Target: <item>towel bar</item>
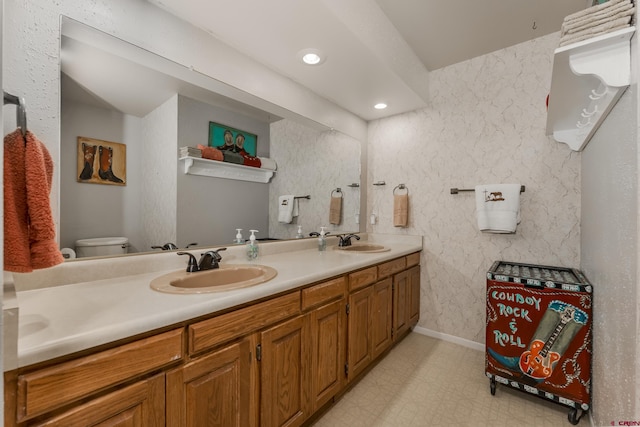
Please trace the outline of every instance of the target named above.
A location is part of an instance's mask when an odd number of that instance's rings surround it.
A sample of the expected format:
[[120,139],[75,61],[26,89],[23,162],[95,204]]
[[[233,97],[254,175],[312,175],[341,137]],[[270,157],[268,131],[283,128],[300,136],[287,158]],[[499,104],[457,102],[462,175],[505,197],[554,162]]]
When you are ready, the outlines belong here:
[[23,136],[26,136],[27,128],[26,107],[24,98],[13,95],[3,90],[4,100],[4,105],[11,104],[16,105],[17,108],[16,113],[16,118],[17,126],[20,127]]
[[294,196],[294,199],[310,199],[310,195],[305,195],[307,196]]
[[[467,189],[451,188],[450,190],[450,194],[457,194],[460,192],[472,192],[476,190],[474,189]],[[523,185],[521,185],[520,191],[521,193],[525,192],[525,186]]]
[[399,184],[393,189],[393,193],[394,195],[396,194],[396,190],[406,190],[408,195],[408,186],[407,188],[405,184]]

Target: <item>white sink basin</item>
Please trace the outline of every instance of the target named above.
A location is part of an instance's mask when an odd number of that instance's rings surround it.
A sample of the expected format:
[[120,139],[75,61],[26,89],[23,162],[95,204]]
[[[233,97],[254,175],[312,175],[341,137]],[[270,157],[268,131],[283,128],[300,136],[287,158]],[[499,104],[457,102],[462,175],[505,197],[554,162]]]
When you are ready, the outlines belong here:
[[225,264],[216,269],[190,273],[183,270],[172,272],[158,277],[152,280],[150,284],[151,288],[157,291],[168,293],[181,294],[190,294],[220,292],[253,286],[264,283],[273,278],[277,275],[277,271],[271,267],[262,265],[244,264],[235,265],[231,264]]
[[334,246],[335,250],[351,253],[376,253],[389,251],[391,249],[382,245],[372,244],[368,244],[362,243],[364,244],[353,244],[350,246],[342,247]]

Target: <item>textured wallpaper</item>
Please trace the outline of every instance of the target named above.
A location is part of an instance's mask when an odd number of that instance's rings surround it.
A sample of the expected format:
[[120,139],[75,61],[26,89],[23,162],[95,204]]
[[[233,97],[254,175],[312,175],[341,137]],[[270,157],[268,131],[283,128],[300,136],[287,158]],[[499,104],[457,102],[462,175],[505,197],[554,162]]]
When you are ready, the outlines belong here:
[[[430,75],[431,104],[428,108],[372,122],[369,126],[368,182],[386,181],[385,187],[369,186],[367,194],[368,215],[373,212],[380,218],[377,225],[367,225],[370,232],[419,234],[424,236],[420,327],[484,344],[485,310],[485,274],[495,260],[579,267],[580,231],[580,155],[545,135],[546,119],[545,101],[550,85],[553,55],[559,36],[554,34],[434,71]],[[526,192],[521,195],[521,221],[515,234],[507,235],[481,233],[476,225],[474,192],[450,195],[450,187],[473,188],[476,184],[519,183],[526,186]],[[392,222],[393,188],[401,182],[408,186],[410,198],[409,228],[394,228]]]
[[598,404],[594,408],[595,425],[608,425],[614,421],[637,420],[640,416],[640,327],[638,315],[640,308],[638,281],[638,192],[637,84],[633,84],[625,93],[584,150],[582,156],[582,229],[581,266],[584,273],[594,285],[594,321],[593,358],[594,398]]
[[178,163],[176,150],[178,114],[178,96],[175,95],[144,118],[143,122],[142,141],[146,158],[142,165],[142,173],[143,181],[141,194],[143,225],[144,229],[142,250],[150,250],[151,245],[162,245],[168,242],[176,242],[177,164]]
[[[277,162],[278,169],[269,187],[270,210],[269,217],[270,237],[283,239],[294,238],[300,224],[306,237],[312,231],[320,231],[320,226],[327,226],[326,230],[334,234],[341,231],[357,231],[359,227],[354,216],[359,212],[360,188],[347,187],[350,183],[360,183],[360,142],[337,131],[326,131],[322,132],[289,120],[281,120],[271,125],[271,150],[270,157]],[[310,195],[310,200],[303,199],[299,201],[299,216],[295,218],[291,224],[278,223],[278,196],[291,194],[299,196]],[[338,187],[343,193],[342,216],[341,225],[329,225],[329,210],[331,193]]]

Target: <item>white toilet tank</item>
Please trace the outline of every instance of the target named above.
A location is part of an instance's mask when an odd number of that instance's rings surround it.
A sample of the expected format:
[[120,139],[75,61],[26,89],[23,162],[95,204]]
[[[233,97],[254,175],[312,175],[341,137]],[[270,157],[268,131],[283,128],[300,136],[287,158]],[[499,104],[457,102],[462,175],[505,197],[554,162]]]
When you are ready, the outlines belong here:
[[78,258],[84,257],[101,256],[124,254],[128,252],[129,243],[127,237],[105,237],[101,238],[93,238],[76,240],[75,245],[76,254]]

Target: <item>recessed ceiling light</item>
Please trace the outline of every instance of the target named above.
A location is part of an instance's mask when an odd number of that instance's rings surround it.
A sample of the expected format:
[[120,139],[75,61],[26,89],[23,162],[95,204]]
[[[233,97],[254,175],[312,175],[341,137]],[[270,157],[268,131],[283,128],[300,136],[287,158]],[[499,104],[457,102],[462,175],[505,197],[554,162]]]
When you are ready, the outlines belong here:
[[309,49],[304,49],[298,52],[298,56],[305,64],[310,65],[318,65],[322,63],[327,59],[323,52],[318,49],[308,48]]
[[387,104],[385,103],[378,103],[373,107],[376,109],[381,110],[387,108]]

